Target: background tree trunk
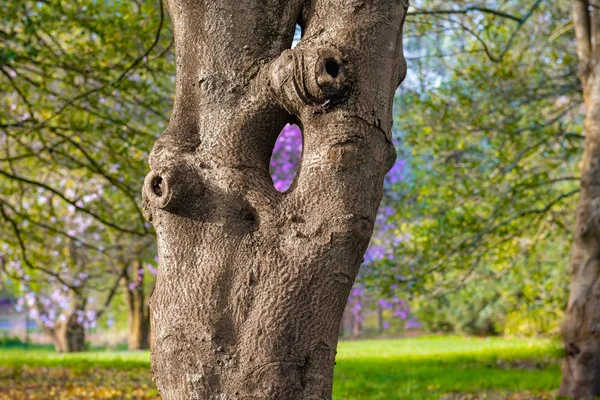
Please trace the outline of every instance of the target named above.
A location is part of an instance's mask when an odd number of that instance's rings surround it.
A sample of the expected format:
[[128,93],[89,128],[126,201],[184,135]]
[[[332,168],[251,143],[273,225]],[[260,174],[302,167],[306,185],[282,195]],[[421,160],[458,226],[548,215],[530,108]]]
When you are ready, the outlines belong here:
[[133,274],[133,281],[138,284],[131,290],[128,286],[127,289],[128,316],[129,320],[128,348],[130,351],[135,350],[140,350],[149,348],[149,337],[150,323],[149,310],[145,300],[144,289],[144,274],[141,262],[135,261],[133,264],[134,273]]
[[353,327],[352,332],[354,338],[358,338],[360,335],[362,331],[362,323],[358,316],[354,315],[353,323]]
[[54,346],[57,353],[66,353],[67,351],[66,339],[64,335],[57,334],[57,328],[51,328],[43,327],[42,329],[45,334],[50,338]]
[[576,30],[578,54],[580,62],[579,76],[582,83],[586,107],[584,156],[581,165],[581,193],[576,218],[576,225],[570,262],[571,272],[571,282],[570,295],[565,319],[561,328],[567,354],[563,363],[563,375],[559,395],[577,398],[591,398],[600,395],[600,61],[600,15],[598,8],[593,8],[589,0],[573,0],[574,25]]
[[52,336],[56,351],[60,353],[65,353],[80,352],[85,350],[85,330],[83,324],[79,321],[77,312],[73,312],[67,319],[65,322],[57,322],[56,327],[52,329]]
[[41,327],[43,332],[51,339],[57,353],[63,353],[80,352],[85,350],[85,330],[83,325],[78,318],[79,313],[75,311],[64,321],[56,320],[55,327],[47,327],[42,320],[36,320],[37,324]]
[[[392,106],[395,90],[407,73],[402,51],[402,25],[408,5],[405,0],[265,0],[169,0],[168,5],[174,26],[177,70],[176,97],[170,125],[154,147],[149,159],[151,170],[144,183],[144,211],[155,227],[158,241],[159,265],[155,291],[151,298],[152,322],[152,368],[163,399],[330,399],[339,326],[346,301],[370,239],[385,176],[397,156],[391,140]],[[278,193],[269,174],[269,161],[276,138],[286,123],[298,123],[303,132],[303,153],[299,173],[288,192]],[[290,49],[297,21],[303,29],[303,39],[294,49]]]

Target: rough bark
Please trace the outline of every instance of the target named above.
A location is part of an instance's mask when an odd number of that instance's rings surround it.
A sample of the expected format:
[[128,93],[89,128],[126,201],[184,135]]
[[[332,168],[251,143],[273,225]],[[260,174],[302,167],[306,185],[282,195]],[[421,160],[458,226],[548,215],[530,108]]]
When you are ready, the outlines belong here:
[[[168,7],[174,26],[177,68],[176,99],[168,128],[156,144],[148,160],[151,168],[144,185],[144,210],[157,232],[159,259],[156,287],[151,299],[152,339],[152,369],[163,399],[330,399],[339,325],[347,298],[369,241],[382,192],[383,177],[395,160],[395,150],[391,142],[392,104],[395,90],[406,74],[402,48],[402,26],[408,4],[403,0],[169,0]],[[299,123],[303,133],[303,153],[299,173],[287,193],[276,192],[269,174],[269,161],[278,132],[289,122]],[[296,48],[290,49],[296,22],[303,28],[303,38]]]
[[579,76],[582,83],[586,107],[584,156],[581,165],[581,190],[570,262],[571,272],[570,296],[562,331],[566,352],[563,364],[563,375],[559,395],[572,397],[578,399],[600,396],[600,61],[600,14],[596,7],[593,12],[589,0],[573,0],[573,12],[580,66]]
[[145,300],[144,287],[144,275],[142,266],[140,261],[133,262],[133,281],[137,282],[137,286],[132,289],[127,288],[128,318],[129,331],[128,334],[128,348],[130,351],[135,350],[149,349],[150,318],[148,305]]

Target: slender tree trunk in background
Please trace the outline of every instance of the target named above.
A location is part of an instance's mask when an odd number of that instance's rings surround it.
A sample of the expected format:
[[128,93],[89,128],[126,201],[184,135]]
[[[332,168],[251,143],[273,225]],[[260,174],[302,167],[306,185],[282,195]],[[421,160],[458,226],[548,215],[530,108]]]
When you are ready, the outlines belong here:
[[357,338],[358,337],[360,336],[362,329],[362,324],[358,316],[354,315],[353,323],[353,327],[352,331],[353,333],[353,337]]
[[[162,399],[314,399],[330,399],[339,326],[345,304],[371,235],[385,175],[394,162],[396,153],[391,141],[392,105],[396,88],[406,75],[401,33],[407,0],[168,0],[168,6],[174,26],[177,70],[176,97],[170,125],[155,145],[149,160],[151,170],[144,184],[144,211],[156,228],[160,260],[155,291],[151,298],[152,322],[152,368]],[[299,173],[289,192],[276,192],[269,174],[269,162],[276,137],[287,122],[298,122],[303,132],[303,154]],[[294,49],[290,49],[297,20],[303,28],[303,39]]]
[[580,67],[579,75],[583,88],[586,107],[584,156],[581,165],[581,193],[576,218],[576,225],[570,262],[571,270],[571,282],[570,295],[565,319],[561,328],[567,354],[563,362],[563,375],[559,395],[577,398],[591,398],[600,395],[600,13],[598,8],[592,8],[590,0],[573,0],[574,23],[577,37],[577,45]]
[[378,331],[380,334],[383,333],[384,329],[383,310],[384,309],[380,306],[382,305],[377,304],[377,308],[378,324]]
[[129,351],[140,350],[149,348],[149,336],[150,324],[149,309],[145,300],[144,289],[144,276],[142,264],[138,261],[133,263],[134,274],[133,272],[133,281],[137,283],[136,287],[132,289],[127,287],[127,296],[129,325],[128,344]]
[[345,309],[343,313],[342,318],[340,323],[340,327],[338,337],[343,337],[346,335],[347,331],[351,330],[346,328],[349,326],[349,320],[351,320],[351,316],[349,315],[350,313]]
[[[353,312],[353,322],[352,333],[353,337],[357,338],[361,334],[362,330],[362,309],[359,309],[355,311],[357,312]],[[362,301],[362,296],[358,295],[354,296],[353,297],[355,302],[360,304]]]

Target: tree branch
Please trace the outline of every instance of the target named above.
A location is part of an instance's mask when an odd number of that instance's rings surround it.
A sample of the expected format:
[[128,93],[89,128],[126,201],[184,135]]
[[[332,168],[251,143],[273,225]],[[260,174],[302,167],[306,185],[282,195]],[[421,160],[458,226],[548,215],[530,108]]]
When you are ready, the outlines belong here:
[[89,215],[101,223],[107,226],[123,232],[129,233],[140,236],[147,235],[148,231],[145,227],[143,232],[123,227],[111,222],[106,219],[87,209],[78,205],[77,202],[67,198],[64,194],[49,186],[43,183],[31,180],[20,176],[14,175],[0,169],[0,175],[4,176],[10,179],[20,182],[36,186],[45,189],[61,198],[63,200],[77,209]]
[[509,19],[519,23],[523,22],[522,21],[522,17],[518,17],[501,11],[485,7],[474,6],[470,6],[464,9],[456,10],[426,10],[418,9],[415,11],[411,11],[406,14],[410,16],[417,15],[440,15],[463,14],[467,14],[473,12],[479,12],[489,14],[503,18]]
[[124,262],[121,272],[115,281],[109,292],[101,309],[96,311],[97,318],[100,318],[105,311],[106,311],[110,304],[120,285],[121,279],[126,276],[128,265],[129,267],[129,262],[125,263]]
[[459,10],[419,10],[407,13],[410,15],[444,15],[467,14],[473,12],[480,12],[511,20],[517,23],[517,27],[514,30],[499,55],[494,55],[491,51],[489,47],[481,37],[473,30],[464,24],[454,19],[448,19],[448,21],[457,24],[465,31],[471,34],[482,46],[486,54],[490,60],[497,63],[501,62],[510,49],[518,33],[524,25],[531,17],[536,9],[539,7],[543,0],[537,0],[525,15],[519,17],[497,10],[484,7],[472,6]]

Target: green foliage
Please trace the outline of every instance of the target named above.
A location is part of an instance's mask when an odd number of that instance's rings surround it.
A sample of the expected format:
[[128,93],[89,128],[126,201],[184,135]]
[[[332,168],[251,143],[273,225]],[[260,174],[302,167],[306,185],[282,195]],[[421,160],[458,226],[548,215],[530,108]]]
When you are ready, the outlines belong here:
[[0,336],[0,348],[18,347],[22,347],[24,344],[18,337]]
[[0,27],[3,46],[0,56],[0,91],[5,94],[0,99],[0,261],[7,277],[21,282],[20,292],[30,291],[36,293],[36,302],[42,297],[50,298],[57,290],[69,293],[77,309],[85,309],[96,298],[97,308],[105,301],[98,298],[113,287],[125,263],[132,257],[144,258],[153,245],[152,231],[141,214],[140,184],[147,170],[146,159],[153,142],[166,125],[173,92],[174,65],[171,50],[172,40],[162,3],[158,0],[141,2],[78,0],[67,2],[28,1],[5,1]]
[[578,190],[579,171],[577,166],[583,147],[581,98],[573,33],[570,27],[570,1],[549,3],[533,1],[524,2],[470,1],[436,1],[424,3],[428,11],[437,9],[456,10],[470,6],[486,7],[508,13],[523,20],[519,23],[491,14],[474,11],[463,14],[415,15],[409,18],[406,47],[410,74],[397,99],[397,135],[406,149],[403,156],[410,163],[410,172],[398,199],[397,217],[407,238],[397,246],[395,262],[385,261],[367,278],[376,291],[397,284],[412,295],[412,302],[427,328],[472,333],[554,333],[566,302],[567,253]]
[[456,332],[483,335],[489,334],[494,335],[499,334],[533,336],[558,334],[559,324],[563,317],[564,303],[568,295],[565,283],[562,250],[566,244],[559,245],[555,242],[547,244],[531,257],[523,261],[523,265],[517,265],[495,279],[483,279],[437,296],[417,298],[414,305],[420,320],[429,330],[445,332]]

